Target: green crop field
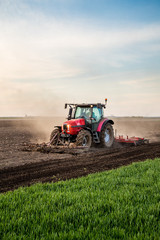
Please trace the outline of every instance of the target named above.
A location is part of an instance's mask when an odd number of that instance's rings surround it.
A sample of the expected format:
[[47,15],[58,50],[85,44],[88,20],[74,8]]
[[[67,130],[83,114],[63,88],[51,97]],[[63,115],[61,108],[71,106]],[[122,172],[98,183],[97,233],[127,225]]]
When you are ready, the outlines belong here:
[[148,160],[144,162],[133,164],[129,166],[110,171],[94,174],[77,179],[73,179],[68,181],[49,184],[37,184],[27,188],[20,188],[13,192],[9,192],[5,194],[0,194],[0,239],[5,239],[9,240],[16,239],[70,239],[131,239],[142,239],[147,240],[156,239],[160,239],[160,158],[153,160]]

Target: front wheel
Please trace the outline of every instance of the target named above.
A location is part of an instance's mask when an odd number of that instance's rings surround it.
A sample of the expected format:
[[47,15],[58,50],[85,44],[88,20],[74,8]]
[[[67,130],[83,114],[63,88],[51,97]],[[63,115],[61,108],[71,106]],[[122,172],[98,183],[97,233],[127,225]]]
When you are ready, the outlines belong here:
[[108,148],[113,146],[114,140],[114,133],[112,125],[109,123],[107,123],[104,127],[102,131],[101,130],[100,139],[100,145],[104,147],[107,147]]
[[51,132],[50,139],[50,144],[53,145],[57,145],[58,143],[58,141],[60,137],[60,131],[57,127],[57,129],[55,129]]
[[87,130],[81,130],[78,134],[76,140],[76,146],[79,146],[86,147],[90,148],[92,143],[92,138],[91,133]]

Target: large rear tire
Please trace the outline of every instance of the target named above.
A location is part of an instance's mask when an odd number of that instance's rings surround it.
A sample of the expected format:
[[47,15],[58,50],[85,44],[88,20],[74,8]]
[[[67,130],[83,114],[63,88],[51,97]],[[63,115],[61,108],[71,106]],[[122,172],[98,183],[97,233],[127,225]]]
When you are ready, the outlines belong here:
[[76,140],[76,146],[80,146],[90,148],[92,143],[92,138],[91,133],[87,130],[81,130],[78,134]]
[[50,139],[50,144],[53,145],[57,145],[58,143],[58,141],[60,137],[60,131],[57,127],[57,129],[55,129],[51,132]]
[[109,148],[113,146],[114,142],[114,133],[112,125],[109,123],[107,123],[104,127],[102,131],[101,130],[100,139],[100,144],[102,147],[106,147]]

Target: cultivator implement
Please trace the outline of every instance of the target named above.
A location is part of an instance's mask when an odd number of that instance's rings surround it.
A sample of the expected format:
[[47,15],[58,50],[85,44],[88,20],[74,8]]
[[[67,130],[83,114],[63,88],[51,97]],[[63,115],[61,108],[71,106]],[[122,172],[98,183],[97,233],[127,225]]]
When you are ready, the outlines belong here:
[[142,138],[133,136],[134,137],[130,137],[126,136],[126,138],[122,135],[117,136],[119,137],[115,137],[115,140],[117,143],[124,144],[139,146],[140,145],[147,144],[149,143],[149,139]]

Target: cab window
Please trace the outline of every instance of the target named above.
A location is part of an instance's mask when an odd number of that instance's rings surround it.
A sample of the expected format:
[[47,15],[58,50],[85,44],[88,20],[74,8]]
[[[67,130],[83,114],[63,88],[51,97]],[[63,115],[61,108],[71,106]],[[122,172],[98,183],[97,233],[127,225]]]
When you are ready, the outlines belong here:
[[83,107],[77,107],[75,114],[75,118],[79,118],[83,117],[87,119],[90,119],[91,115],[91,108]]
[[102,109],[95,107],[93,107],[93,113],[92,114],[93,122],[97,122],[101,120],[100,119],[102,118]]

